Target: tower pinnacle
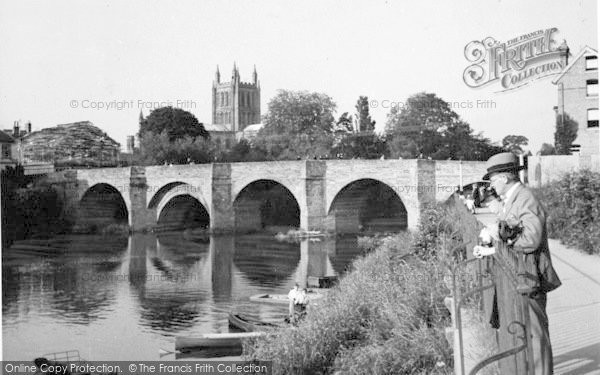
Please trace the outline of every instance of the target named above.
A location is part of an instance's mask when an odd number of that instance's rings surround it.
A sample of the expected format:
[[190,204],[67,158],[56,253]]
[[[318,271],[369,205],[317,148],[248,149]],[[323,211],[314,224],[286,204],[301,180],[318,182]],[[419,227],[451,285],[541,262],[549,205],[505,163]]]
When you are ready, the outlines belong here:
[[232,81],[235,81],[237,76],[238,76],[238,71],[235,61],[234,64],[232,72]]

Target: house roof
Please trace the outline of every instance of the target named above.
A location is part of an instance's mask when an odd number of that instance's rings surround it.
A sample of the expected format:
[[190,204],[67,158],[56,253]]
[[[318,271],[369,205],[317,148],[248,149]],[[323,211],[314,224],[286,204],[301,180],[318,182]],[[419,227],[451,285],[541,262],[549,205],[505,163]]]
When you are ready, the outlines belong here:
[[4,131],[0,131],[0,143],[13,143],[14,141],[14,139],[8,134]]
[[248,132],[259,131],[261,128],[262,130],[263,124],[261,123],[257,123],[259,124],[253,124],[246,126],[243,130],[244,132]]
[[572,61],[571,63],[566,66],[560,74],[553,82],[553,84],[557,84],[562,78],[581,57],[589,54],[598,56],[597,55],[598,51],[586,45]]
[[204,127],[206,131],[213,132],[230,132],[230,125],[222,124],[204,124]]

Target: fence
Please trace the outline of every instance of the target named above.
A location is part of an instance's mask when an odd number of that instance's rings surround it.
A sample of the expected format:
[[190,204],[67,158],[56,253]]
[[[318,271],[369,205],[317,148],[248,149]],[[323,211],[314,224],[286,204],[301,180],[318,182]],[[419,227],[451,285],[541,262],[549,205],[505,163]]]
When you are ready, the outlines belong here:
[[[455,374],[477,374],[488,365],[496,363],[501,374],[534,374],[533,348],[531,340],[530,303],[529,295],[531,290],[525,283],[524,253],[517,253],[503,242],[495,243],[496,253],[492,256],[478,259],[471,256],[471,250],[477,242],[477,236],[482,225],[468,212],[463,204],[457,199],[451,199],[452,209],[458,217],[453,226],[458,222],[458,230],[462,240],[462,247],[467,249],[467,259],[454,264],[452,271],[452,302],[449,307],[453,316],[455,363]],[[469,363],[466,353],[471,346],[465,344],[465,331],[468,327],[463,326],[463,316],[474,306],[475,311],[470,311],[489,320],[495,329],[496,353],[485,358],[477,358],[475,363]],[[467,340],[473,341],[473,337],[467,336]],[[471,342],[467,344],[481,344]]]

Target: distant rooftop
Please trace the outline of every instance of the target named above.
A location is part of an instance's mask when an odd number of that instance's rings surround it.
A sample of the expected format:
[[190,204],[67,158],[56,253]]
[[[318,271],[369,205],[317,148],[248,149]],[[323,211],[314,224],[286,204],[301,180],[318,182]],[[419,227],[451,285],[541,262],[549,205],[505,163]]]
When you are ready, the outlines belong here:
[[204,124],[204,127],[206,131],[211,132],[230,132],[230,125],[226,124]]
[[252,124],[247,126],[242,130],[245,132],[258,132],[261,128],[262,130],[263,124],[261,123],[257,123],[259,124]]
[[[3,143],[10,143],[14,142],[14,139],[9,134],[8,135],[6,130],[2,131],[0,131],[0,142]],[[12,132],[12,129],[7,129],[11,132]]]

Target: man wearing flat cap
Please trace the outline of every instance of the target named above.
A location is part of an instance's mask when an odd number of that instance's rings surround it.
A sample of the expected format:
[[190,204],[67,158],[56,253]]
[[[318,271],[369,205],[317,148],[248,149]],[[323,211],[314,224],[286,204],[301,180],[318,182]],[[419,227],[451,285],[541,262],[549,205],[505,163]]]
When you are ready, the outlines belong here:
[[[518,253],[523,253],[525,274],[522,281],[529,287],[530,317],[535,369],[535,374],[553,374],[552,353],[548,328],[548,319],[546,313],[546,293],[560,286],[561,282],[552,265],[548,244],[546,225],[546,212],[538,200],[528,188],[521,184],[518,177],[519,165],[517,156],[509,152],[495,154],[486,162],[487,172],[483,179],[490,181],[490,185],[503,200],[503,205],[498,214],[499,221],[518,228],[518,234],[507,242],[516,259]],[[477,246],[474,250],[474,255],[478,257],[494,254],[494,248],[484,248]],[[497,224],[496,231],[484,228],[484,232],[498,240]],[[498,309],[507,308],[498,305]]]

